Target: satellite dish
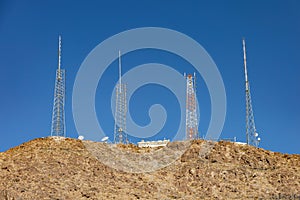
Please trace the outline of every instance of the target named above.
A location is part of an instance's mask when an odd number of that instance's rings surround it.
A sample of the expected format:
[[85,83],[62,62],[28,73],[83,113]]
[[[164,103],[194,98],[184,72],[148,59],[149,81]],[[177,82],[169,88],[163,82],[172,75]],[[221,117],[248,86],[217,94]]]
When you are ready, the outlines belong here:
[[257,131],[255,134],[255,137],[259,136],[258,135]]
[[110,138],[106,136],[107,137],[102,138],[101,141],[104,142],[105,142]]
[[79,140],[83,140],[84,138],[85,137],[81,135],[79,136],[78,137]]
[[257,138],[258,141],[262,140],[260,139],[262,138]]

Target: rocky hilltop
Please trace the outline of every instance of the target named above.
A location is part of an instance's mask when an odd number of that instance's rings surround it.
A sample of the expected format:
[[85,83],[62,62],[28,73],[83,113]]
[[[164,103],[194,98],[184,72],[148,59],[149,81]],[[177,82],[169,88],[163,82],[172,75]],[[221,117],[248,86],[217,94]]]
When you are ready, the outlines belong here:
[[[106,155],[111,145],[67,138],[58,140],[54,138],[39,138],[23,144],[0,154],[0,199],[30,200],[55,199],[59,200],[102,199],[186,199],[190,200],[201,199],[300,199],[300,155],[292,155],[276,153],[251,146],[222,141],[215,143],[199,140],[193,141],[184,154],[180,156],[175,161],[160,169],[143,173],[133,173],[116,169],[101,162],[87,147],[86,143],[96,146],[101,155]],[[120,145],[114,147],[129,152],[142,155],[161,150],[147,148],[141,149],[133,145]],[[202,153],[201,149],[208,144],[212,147],[208,152]],[[175,146],[180,146],[181,142],[177,142]]]

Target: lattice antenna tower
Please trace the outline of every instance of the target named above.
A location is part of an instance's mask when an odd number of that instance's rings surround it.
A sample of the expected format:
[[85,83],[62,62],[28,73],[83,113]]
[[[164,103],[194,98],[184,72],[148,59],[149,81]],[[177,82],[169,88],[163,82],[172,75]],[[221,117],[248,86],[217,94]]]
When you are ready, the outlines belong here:
[[56,71],[55,89],[54,94],[54,100],[52,117],[51,136],[59,136],[64,137],[66,136],[65,117],[65,112],[64,108],[65,102],[65,70],[61,68],[61,36],[59,36],[58,51],[58,67]]
[[194,76],[190,74],[186,76],[186,74],[184,74],[184,75],[186,79],[186,139],[189,140],[197,139],[198,137],[198,127],[197,112],[196,93],[196,89],[195,74],[194,72]]
[[251,95],[250,90],[250,85],[248,79],[247,65],[246,58],[246,50],[245,39],[242,40],[243,44],[243,49],[244,63],[245,83],[246,103],[246,140],[248,145],[258,146],[260,139],[258,136],[258,134],[256,131],[255,123],[254,119],[254,115],[252,105]]
[[119,50],[119,82],[116,87],[116,100],[115,117],[114,136],[114,143],[128,143],[128,140],[126,132],[126,120],[127,108],[126,89],[126,84],[122,83],[121,58],[121,53]]

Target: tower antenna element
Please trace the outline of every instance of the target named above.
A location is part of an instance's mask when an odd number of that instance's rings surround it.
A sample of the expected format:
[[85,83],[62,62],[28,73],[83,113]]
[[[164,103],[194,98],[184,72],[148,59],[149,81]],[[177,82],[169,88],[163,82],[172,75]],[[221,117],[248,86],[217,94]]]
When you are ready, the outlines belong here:
[[58,68],[60,71],[61,63],[61,37],[59,34],[59,40],[58,47],[59,45],[58,52]]
[[[119,84],[122,85],[122,80],[121,82],[122,77],[121,64],[121,52],[119,49],[119,64],[118,62],[119,66]],[[121,89],[123,88],[119,87],[121,93]]]
[[254,119],[254,115],[253,111],[252,104],[250,89],[250,85],[248,79],[247,65],[246,54],[246,46],[244,37],[242,41],[243,45],[243,50],[244,66],[245,80],[246,106],[246,141],[248,145],[258,146],[258,145],[260,141],[260,137],[259,139],[258,134],[256,131],[255,123]]
[[61,68],[61,37],[59,34],[58,51],[58,67],[56,71],[55,89],[54,94],[54,99],[52,117],[51,132],[51,136],[59,136],[64,137],[66,136],[65,117],[65,112],[64,108],[65,102],[65,70]]
[[186,79],[186,139],[189,140],[197,139],[198,137],[198,124],[197,113],[196,89],[195,74],[194,72],[194,76],[190,74],[187,75],[187,77],[185,73],[184,75]]
[[119,81],[116,87],[116,99],[115,116],[114,135],[114,143],[128,143],[128,141],[126,131],[126,120],[127,108],[126,89],[126,84],[122,83],[121,64],[121,53],[119,50]]

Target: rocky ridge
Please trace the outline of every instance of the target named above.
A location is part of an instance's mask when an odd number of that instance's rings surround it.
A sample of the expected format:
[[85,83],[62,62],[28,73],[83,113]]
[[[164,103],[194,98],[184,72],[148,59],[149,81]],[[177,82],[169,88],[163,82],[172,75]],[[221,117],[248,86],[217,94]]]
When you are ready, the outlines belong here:
[[[95,200],[100,199],[214,199],[300,199],[300,155],[292,155],[277,153],[246,145],[223,141],[215,143],[199,140],[193,141],[190,147],[176,161],[165,167],[154,171],[143,173],[130,173],[114,169],[102,163],[88,151],[83,141],[67,138],[58,141],[54,138],[39,138],[20,145],[0,154],[0,200],[9,199],[21,200],[42,199],[91,199]],[[146,154],[157,149],[141,149],[133,145],[120,145],[115,148],[140,154]],[[201,155],[201,148],[208,143],[212,146],[209,152]],[[98,143],[104,152],[109,144]]]

